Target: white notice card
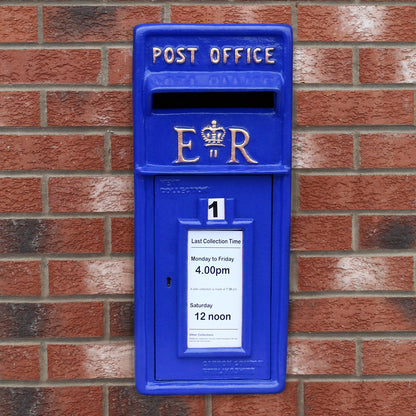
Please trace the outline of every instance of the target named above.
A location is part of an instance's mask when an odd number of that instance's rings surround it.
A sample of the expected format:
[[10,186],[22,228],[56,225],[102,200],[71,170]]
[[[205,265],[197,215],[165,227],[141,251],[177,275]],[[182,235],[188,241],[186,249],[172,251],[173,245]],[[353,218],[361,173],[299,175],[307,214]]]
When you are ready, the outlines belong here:
[[188,257],[187,261],[188,269],[187,310],[187,348],[238,348],[242,346],[242,325],[243,259],[243,232],[239,230],[188,230]]

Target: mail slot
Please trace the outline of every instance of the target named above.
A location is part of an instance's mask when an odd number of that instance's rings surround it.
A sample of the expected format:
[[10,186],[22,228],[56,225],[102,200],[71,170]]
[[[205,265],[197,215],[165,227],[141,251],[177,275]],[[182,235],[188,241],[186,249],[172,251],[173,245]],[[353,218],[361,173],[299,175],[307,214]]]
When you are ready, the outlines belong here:
[[292,74],[292,30],[287,25],[205,25],[154,24],[136,26],[134,34],[133,80],[135,204],[135,357],[137,390],[144,394],[280,393],[285,387],[288,299],[290,215]]

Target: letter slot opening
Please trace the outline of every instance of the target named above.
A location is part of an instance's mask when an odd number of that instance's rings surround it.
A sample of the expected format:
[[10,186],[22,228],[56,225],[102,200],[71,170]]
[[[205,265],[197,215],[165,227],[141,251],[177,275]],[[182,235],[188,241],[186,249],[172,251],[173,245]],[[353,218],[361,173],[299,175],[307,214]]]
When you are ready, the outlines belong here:
[[272,91],[252,91],[248,92],[166,92],[153,94],[152,110],[162,110],[189,109],[222,108],[265,109],[274,110],[275,106],[275,93]]

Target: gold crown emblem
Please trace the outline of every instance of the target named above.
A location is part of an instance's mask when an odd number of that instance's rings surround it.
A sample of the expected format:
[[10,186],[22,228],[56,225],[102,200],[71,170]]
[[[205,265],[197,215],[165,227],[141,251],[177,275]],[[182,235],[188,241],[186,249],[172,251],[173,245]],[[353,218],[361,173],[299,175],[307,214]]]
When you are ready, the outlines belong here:
[[217,121],[213,120],[210,125],[207,126],[202,129],[201,132],[202,137],[205,142],[205,146],[224,146],[222,143],[224,139],[224,137],[226,133],[225,129],[222,127],[217,127]]

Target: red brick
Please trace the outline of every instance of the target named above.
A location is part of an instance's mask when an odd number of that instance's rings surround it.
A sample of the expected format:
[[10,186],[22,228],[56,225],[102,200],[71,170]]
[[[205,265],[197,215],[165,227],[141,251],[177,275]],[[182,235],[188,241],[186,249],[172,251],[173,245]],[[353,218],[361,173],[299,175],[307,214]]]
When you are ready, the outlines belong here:
[[57,50],[49,49],[35,50],[26,49],[22,50],[4,50],[0,51],[0,84],[50,83],[67,84],[90,84],[97,83],[101,67],[101,54],[100,50]]
[[328,375],[339,374],[355,374],[355,344],[353,341],[327,340],[290,339],[288,347],[288,366],[287,373],[296,375],[330,374]]
[[201,5],[173,5],[171,9],[171,21],[175,23],[248,23],[291,24],[291,6],[277,5],[270,6],[266,5],[247,5],[243,6],[239,5],[211,5],[207,6]]
[[120,212],[133,211],[134,207],[133,186],[133,178],[124,176],[121,177],[113,176],[111,177],[68,177],[52,178],[49,181],[49,205],[51,212]]
[[125,252],[123,253],[134,253],[134,218],[112,218],[112,252],[117,253]]
[[40,376],[39,346],[33,345],[0,345],[0,379],[5,380],[39,380]]
[[363,374],[367,375],[382,374],[415,374],[416,370],[416,340],[399,340],[383,340],[367,341],[363,342]]
[[37,34],[37,8],[34,6],[0,6],[0,43],[19,42],[37,42],[38,37]]
[[47,93],[48,121],[48,126],[105,126],[109,125],[120,126],[132,126],[132,103],[130,91],[106,91],[102,92],[80,91],[67,91],[65,92],[57,91]]
[[386,84],[393,83],[413,83],[416,76],[416,50],[412,49],[400,48],[402,49],[360,49],[360,83],[382,83]]
[[297,416],[297,384],[294,382],[288,382],[285,389],[281,394],[254,395],[256,394],[234,395],[214,395],[212,398],[212,416],[218,416],[253,415],[260,416],[282,415],[289,416]]
[[148,396],[138,394],[134,386],[109,386],[109,416],[128,416],[132,415],[143,416],[153,416],[157,415],[164,416],[183,416],[187,415],[192,416],[205,416],[205,401],[204,396]]
[[94,170],[103,169],[104,165],[103,158],[103,136],[90,135],[26,135],[22,136],[18,135],[0,135],[0,164],[2,170]]
[[416,135],[399,133],[397,134],[367,134],[361,135],[360,142],[360,155],[361,167],[366,169],[379,168],[412,168],[416,167]]
[[134,335],[134,304],[131,302],[110,302],[110,335],[113,337],[126,337]]
[[51,296],[110,294],[133,294],[133,259],[112,259],[110,260],[49,260],[49,291]]
[[124,84],[129,85],[132,81],[132,49],[122,48],[124,49],[112,49],[114,48],[108,50],[109,70],[109,84]]
[[333,49],[311,48],[299,48],[294,50],[294,82],[303,84],[308,83],[352,83],[352,49]]
[[351,176],[339,175],[332,176],[302,176],[300,179],[300,206],[302,210],[365,210],[396,209],[410,210],[416,208],[416,176],[404,175],[355,175]]
[[4,219],[0,220],[0,254],[37,253],[102,253],[104,250],[104,226],[103,219],[95,219],[72,218],[68,219]]
[[33,91],[28,91],[24,92],[20,91],[0,91],[0,101],[2,104],[0,107],[0,127],[21,127],[40,126],[40,97],[39,92]]
[[44,387],[40,388],[28,387],[4,387],[0,388],[0,413],[4,415],[13,416],[21,416],[25,415],[36,416],[102,416],[103,403],[103,394],[101,386],[85,386],[80,387],[73,386],[69,387]]
[[0,178],[0,213],[29,212],[38,212],[42,211],[41,184],[40,178]]
[[359,42],[365,41],[376,42],[396,42],[415,41],[415,10],[413,6],[368,6],[352,5],[340,6],[324,5],[320,6],[314,5],[299,5],[298,10],[298,41],[314,41]]
[[298,285],[300,291],[384,291],[411,291],[413,288],[413,257],[354,257],[350,256],[348,257],[299,257],[298,262]]
[[0,322],[0,338],[16,338],[51,337],[55,338],[78,337],[103,337],[103,304],[98,302],[79,302],[77,303],[12,303],[0,304],[0,310],[2,318]]
[[412,249],[416,248],[416,216],[410,215],[391,215],[365,216],[363,215],[359,217],[359,245],[360,249]]
[[133,29],[135,25],[145,23],[159,23],[161,20],[161,14],[162,10],[160,6],[122,6],[118,7],[106,6],[44,6],[44,38],[46,42],[108,42],[131,41],[133,36]]
[[333,125],[377,125],[396,124],[413,125],[414,121],[414,96],[413,91],[404,90],[402,91],[385,91],[375,90],[373,91],[298,91],[297,96],[297,121],[299,125],[314,125],[318,126]]
[[133,137],[130,135],[113,135],[111,139],[111,152],[112,170],[133,170]]
[[293,167],[306,169],[311,168],[353,168],[353,136],[346,134],[325,134],[299,133],[294,135],[292,148],[293,154]]
[[334,382],[305,382],[304,411],[305,416],[359,416],[366,415],[389,416],[412,416],[416,415],[416,395],[414,394],[416,387],[416,383],[408,381],[400,381]]
[[352,242],[352,218],[349,216],[300,216],[292,218],[292,224],[291,231],[292,237],[291,246],[292,250],[302,251],[331,250],[350,250]]
[[355,332],[416,331],[416,298],[391,297],[367,298],[363,297],[355,298],[336,298],[295,299],[291,303],[289,325],[289,330],[293,332]]
[[134,378],[134,345],[131,343],[92,344],[72,345],[48,345],[48,372],[49,378],[53,380],[62,379],[73,380],[77,379]]
[[40,296],[41,292],[41,278],[40,273],[41,269],[39,261],[0,261],[0,296]]

